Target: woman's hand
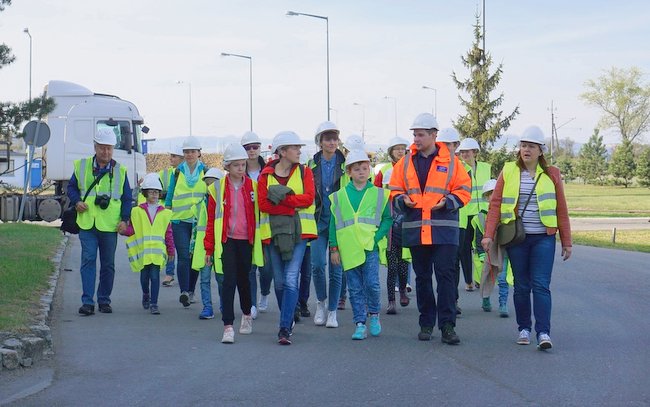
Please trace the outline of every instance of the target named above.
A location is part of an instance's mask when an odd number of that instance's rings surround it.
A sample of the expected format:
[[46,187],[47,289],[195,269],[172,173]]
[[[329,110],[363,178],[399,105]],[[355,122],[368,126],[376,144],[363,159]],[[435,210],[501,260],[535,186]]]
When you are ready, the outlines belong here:
[[493,242],[493,240],[492,239],[488,237],[484,237],[481,241],[481,244],[485,252],[488,252],[490,249]]
[[563,261],[564,261],[568,260],[571,256],[572,252],[572,247],[563,247],[562,250],[562,255]]

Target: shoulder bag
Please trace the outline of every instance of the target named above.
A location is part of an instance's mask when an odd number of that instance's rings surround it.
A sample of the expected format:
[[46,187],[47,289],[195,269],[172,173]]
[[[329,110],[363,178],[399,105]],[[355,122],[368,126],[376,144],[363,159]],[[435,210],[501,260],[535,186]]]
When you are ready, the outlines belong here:
[[[77,216],[77,211],[75,206],[67,208],[63,213],[61,217],[62,221],[60,228],[61,231],[66,232],[72,234],[78,234],[80,230],[79,226],[76,222]],[[91,184],[82,200],[84,202],[90,192],[96,185],[106,173],[106,171],[95,178]]]
[[[512,222],[505,224],[500,224],[497,230],[497,241],[500,246],[507,248],[518,244],[524,241],[525,237],[525,232],[522,219],[517,215],[517,211],[515,210],[516,217],[514,222]],[[541,175],[541,172],[537,177],[522,211],[522,215],[524,213],[532,197],[532,194]]]

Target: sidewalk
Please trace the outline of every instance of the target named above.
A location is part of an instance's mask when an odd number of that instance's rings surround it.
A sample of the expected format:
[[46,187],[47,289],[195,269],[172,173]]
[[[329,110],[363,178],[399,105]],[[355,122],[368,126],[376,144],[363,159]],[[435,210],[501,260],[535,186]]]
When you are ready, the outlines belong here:
[[615,227],[619,230],[650,229],[650,218],[647,217],[643,218],[620,218],[616,217],[606,218],[587,218],[575,217],[570,219],[571,223],[571,229],[577,231],[611,230]]

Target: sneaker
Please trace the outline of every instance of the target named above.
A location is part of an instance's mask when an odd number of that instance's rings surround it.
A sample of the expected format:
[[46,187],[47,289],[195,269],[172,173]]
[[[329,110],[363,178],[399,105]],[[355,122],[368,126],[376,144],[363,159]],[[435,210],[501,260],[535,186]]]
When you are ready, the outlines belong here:
[[392,315],[396,314],[396,305],[394,300],[392,300],[388,302],[388,305],[386,313],[390,315]]
[[232,326],[224,327],[224,331],[221,342],[223,343],[230,344],[234,343],[234,330]]
[[239,332],[241,334],[247,335],[252,333],[252,323],[253,319],[251,315],[243,315],[241,321]]
[[346,299],[347,298],[343,297],[339,299],[337,307],[337,310],[345,310],[345,307]]
[[280,328],[278,335],[278,343],[282,345],[291,345],[292,342],[291,339],[289,330],[286,328]]
[[199,319],[203,320],[212,319],[215,317],[212,307],[204,307],[202,311],[199,316]]
[[520,345],[529,345],[530,343],[530,331],[526,330],[527,329],[522,329],[519,333],[518,339],[517,339],[516,343]]
[[457,315],[462,315],[462,310],[460,306],[458,305],[458,301],[456,304],[456,315],[459,316]]
[[306,318],[311,317],[311,314],[308,307],[307,303],[300,303],[300,313],[301,317],[305,317]]
[[474,290],[474,285],[471,283],[467,284],[466,285],[465,290],[469,292],[475,291]]
[[188,293],[189,297],[189,300],[190,304],[196,303],[194,292],[193,291]]
[[402,290],[400,290],[400,299],[399,301],[401,306],[404,307],[408,306],[410,303],[410,299],[407,294],[406,289]]
[[380,335],[381,331],[381,326],[378,314],[371,314],[370,316],[369,329],[371,335],[376,337]]
[[433,327],[421,327],[421,329],[419,333],[418,334],[418,339],[421,341],[427,341],[431,340],[433,331]]
[[94,309],[96,308],[92,305],[88,304],[84,304],[79,308],[78,313],[85,316],[89,316],[94,314]]
[[254,321],[258,316],[258,311],[256,306],[254,305],[252,306],[251,307],[251,316]]
[[395,292],[399,292],[399,287],[397,286],[396,285],[394,290]]
[[162,282],[162,286],[166,287],[170,287],[173,286],[174,278],[171,276],[166,276]]
[[261,295],[258,308],[259,312],[266,312],[268,309],[268,295]]
[[185,307],[189,307],[190,305],[189,295],[188,292],[182,292],[179,298],[179,302]]
[[507,304],[501,304],[499,307],[499,313],[500,317],[505,318],[509,317],[509,313]]
[[538,343],[537,348],[540,350],[545,350],[550,349],[552,348],[552,344],[550,336],[546,333],[541,333],[538,337]]
[[294,310],[294,316],[293,321],[295,322],[299,322],[300,320],[300,309],[298,305],[296,305],[296,308]]
[[151,304],[150,307],[150,313],[154,315],[158,315],[160,314],[159,307],[155,304]]
[[444,343],[452,345],[459,344],[460,340],[456,333],[452,324],[448,323],[442,327],[442,336],[441,341]]
[[143,294],[142,299],[142,305],[144,309],[149,309],[150,305],[150,295],[148,294]]
[[357,323],[355,331],[352,336],[353,341],[354,340],[362,340],[367,338],[367,332],[366,325],[362,323]]
[[338,328],[337,315],[337,311],[328,311],[326,325],[327,328]]
[[326,300],[322,301],[317,301],[317,306],[314,318],[314,324],[317,326],[321,326],[325,325],[326,321],[326,315],[325,313],[327,309],[327,305],[325,301]]
[[101,313],[105,313],[109,314],[113,312],[111,307],[110,304],[99,304],[98,307],[99,312]]
[[406,289],[408,293],[412,292],[412,288],[410,284],[407,283],[406,285]]
[[491,304],[489,296],[488,298],[483,298],[482,301],[482,307],[483,311],[487,312],[491,312],[492,309]]

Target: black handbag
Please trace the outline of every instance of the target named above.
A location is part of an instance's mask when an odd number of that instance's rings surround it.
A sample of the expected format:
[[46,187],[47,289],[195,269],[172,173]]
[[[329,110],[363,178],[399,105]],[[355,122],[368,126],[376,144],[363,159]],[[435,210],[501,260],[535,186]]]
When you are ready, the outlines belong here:
[[[499,245],[507,248],[522,243],[526,236],[523,221],[520,217],[516,216],[515,221],[505,224],[500,224],[497,230],[497,241]],[[524,213],[532,197],[532,194],[541,175],[540,172],[532,188],[522,212]]]
[[[63,213],[61,217],[62,221],[60,228],[61,232],[66,232],[72,234],[79,234],[80,229],[76,221],[77,217],[77,211],[75,206],[67,208]],[[102,173],[94,179],[82,200],[84,203],[90,192],[106,173]]]

